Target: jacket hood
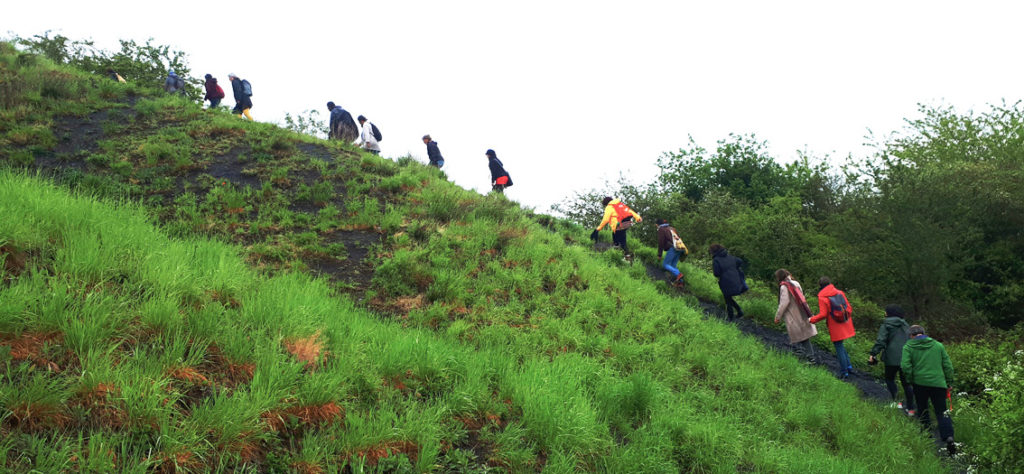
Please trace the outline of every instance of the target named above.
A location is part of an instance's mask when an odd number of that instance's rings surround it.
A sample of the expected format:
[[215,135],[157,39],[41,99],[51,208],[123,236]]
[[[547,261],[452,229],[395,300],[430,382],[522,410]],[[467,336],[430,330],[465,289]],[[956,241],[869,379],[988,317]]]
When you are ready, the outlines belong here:
[[886,317],[883,321],[884,325],[895,328],[909,329],[909,325],[903,318],[892,316]]
[[207,83],[217,84],[217,79],[215,78],[214,78],[207,79]]
[[830,284],[824,288],[819,291],[819,296],[827,297],[834,296],[840,292],[831,284]]
[[910,347],[914,349],[928,349],[935,345],[936,341],[931,338],[926,336],[925,338],[912,338],[907,341],[906,347]]
[[729,255],[727,249],[723,248],[713,254],[713,257],[724,257]]
[[176,74],[174,70],[169,70],[168,75],[171,76],[176,76]]

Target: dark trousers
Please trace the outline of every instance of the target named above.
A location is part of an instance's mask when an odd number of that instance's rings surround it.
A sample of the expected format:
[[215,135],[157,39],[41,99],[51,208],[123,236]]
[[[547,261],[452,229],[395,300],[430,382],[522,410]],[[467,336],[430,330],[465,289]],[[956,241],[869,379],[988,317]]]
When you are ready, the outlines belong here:
[[734,317],[734,309],[737,316],[742,317],[743,315],[742,310],[736,301],[735,301],[733,296],[729,296],[723,295],[724,299],[727,309],[728,318],[731,319]]
[[816,359],[814,353],[813,345],[810,341],[810,339],[806,339],[795,344],[794,345],[795,351],[794,351],[797,356],[802,357],[809,361],[813,362],[817,360]]
[[907,381],[900,367],[901,366],[892,366],[886,365],[884,369],[884,375],[887,387],[894,401],[897,400],[898,390],[895,379],[898,374],[905,396],[904,408],[910,410],[915,408],[914,388]]
[[931,409],[935,412],[938,423],[940,438],[944,441],[954,436],[954,432],[952,420],[945,413],[947,409],[946,402],[947,389],[944,387],[930,387],[913,384],[913,390],[917,405],[917,416],[922,425],[926,429],[930,429],[931,425],[931,420],[929,406],[929,401],[931,404]]
[[627,229],[620,229],[613,232],[612,236],[613,244],[623,250],[624,254],[629,254],[626,235]]
[[218,107],[222,99],[218,98],[214,98],[216,99],[210,99],[210,104],[208,108],[213,109]]
[[507,186],[498,184],[494,184],[493,186],[492,184],[492,191],[503,194],[503,190]]

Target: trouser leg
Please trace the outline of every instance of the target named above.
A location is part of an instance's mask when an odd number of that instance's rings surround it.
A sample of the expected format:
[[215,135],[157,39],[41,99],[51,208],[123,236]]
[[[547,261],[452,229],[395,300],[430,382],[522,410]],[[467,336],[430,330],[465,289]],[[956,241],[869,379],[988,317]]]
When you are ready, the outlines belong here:
[[845,376],[850,374],[850,362],[848,354],[844,346],[843,341],[834,341],[834,346],[836,350],[836,353],[840,368],[840,374]]
[[613,232],[613,244],[621,248],[625,255],[629,253],[626,241],[626,229],[620,229]]
[[900,369],[898,374],[899,376],[900,382],[903,388],[905,397],[905,408],[909,410],[915,409],[917,405],[914,393],[913,385],[908,382],[904,373]]
[[680,257],[678,252],[674,249],[669,249],[666,253],[664,258],[662,262],[662,267],[669,272],[672,276],[673,280],[678,277],[680,273],[677,267],[678,261]]
[[734,317],[734,310],[736,315],[741,317],[743,314],[742,310],[736,301],[735,301],[733,296],[729,296],[723,295],[727,310],[728,317],[731,319]]
[[892,366],[886,365],[884,375],[886,386],[893,400],[896,401],[898,396],[898,388],[896,384],[896,377],[900,370],[899,366]]

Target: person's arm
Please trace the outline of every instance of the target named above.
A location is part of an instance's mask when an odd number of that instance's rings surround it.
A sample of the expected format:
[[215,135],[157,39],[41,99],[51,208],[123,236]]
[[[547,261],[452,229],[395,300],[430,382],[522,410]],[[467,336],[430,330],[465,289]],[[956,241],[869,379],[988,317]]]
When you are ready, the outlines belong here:
[[825,318],[828,314],[829,306],[828,298],[818,295],[819,313],[811,317],[808,321],[812,324],[815,324]]
[[716,278],[720,278],[722,273],[722,269],[718,259],[713,259],[713,274]]
[[[603,218],[599,225],[596,229],[598,231],[602,230],[603,227],[611,221],[613,211],[611,206],[606,206],[604,212]],[[614,232],[614,227],[613,230]]]
[[640,215],[631,209],[630,208],[630,213],[633,218],[638,222],[636,223],[642,222],[642,219]]
[[889,325],[883,323],[880,327],[875,343],[869,351],[869,355],[873,357],[877,355],[883,351],[888,343],[890,331]]
[[942,367],[947,387],[951,388],[953,386],[954,378],[954,374],[952,365],[951,360],[948,355],[944,347],[945,346],[940,346],[941,352],[941,359]]
[[791,296],[788,289],[785,285],[779,285],[780,293],[778,309],[777,310],[774,321],[775,323],[779,323],[784,312],[790,302]]
[[[911,352],[905,346],[902,352],[901,365],[901,370],[905,376],[907,381],[912,384],[914,383],[913,370],[914,370]],[[922,407],[918,407],[919,409]]]

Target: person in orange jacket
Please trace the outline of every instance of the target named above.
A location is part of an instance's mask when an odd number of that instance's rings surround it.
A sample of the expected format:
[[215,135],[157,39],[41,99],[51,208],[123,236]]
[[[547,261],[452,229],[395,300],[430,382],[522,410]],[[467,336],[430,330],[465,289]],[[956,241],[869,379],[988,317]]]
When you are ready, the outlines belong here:
[[607,223],[612,231],[613,243],[615,246],[620,247],[627,258],[631,257],[627,246],[626,237],[626,230],[634,224],[642,222],[641,216],[627,206],[619,199],[614,199],[610,197],[604,197],[601,204],[605,206],[603,218],[596,230],[592,232],[591,239],[596,241],[598,234]]
[[843,341],[855,335],[855,330],[852,320],[852,309],[844,292],[835,288],[828,277],[823,276],[819,280],[820,290],[818,296],[819,313],[807,320],[812,324],[819,322],[823,319],[827,319],[827,325],[831,340],[834,345],[840,369],[839,377],[843,379],[848,378],[852,369],[850,358],[844,346]]

